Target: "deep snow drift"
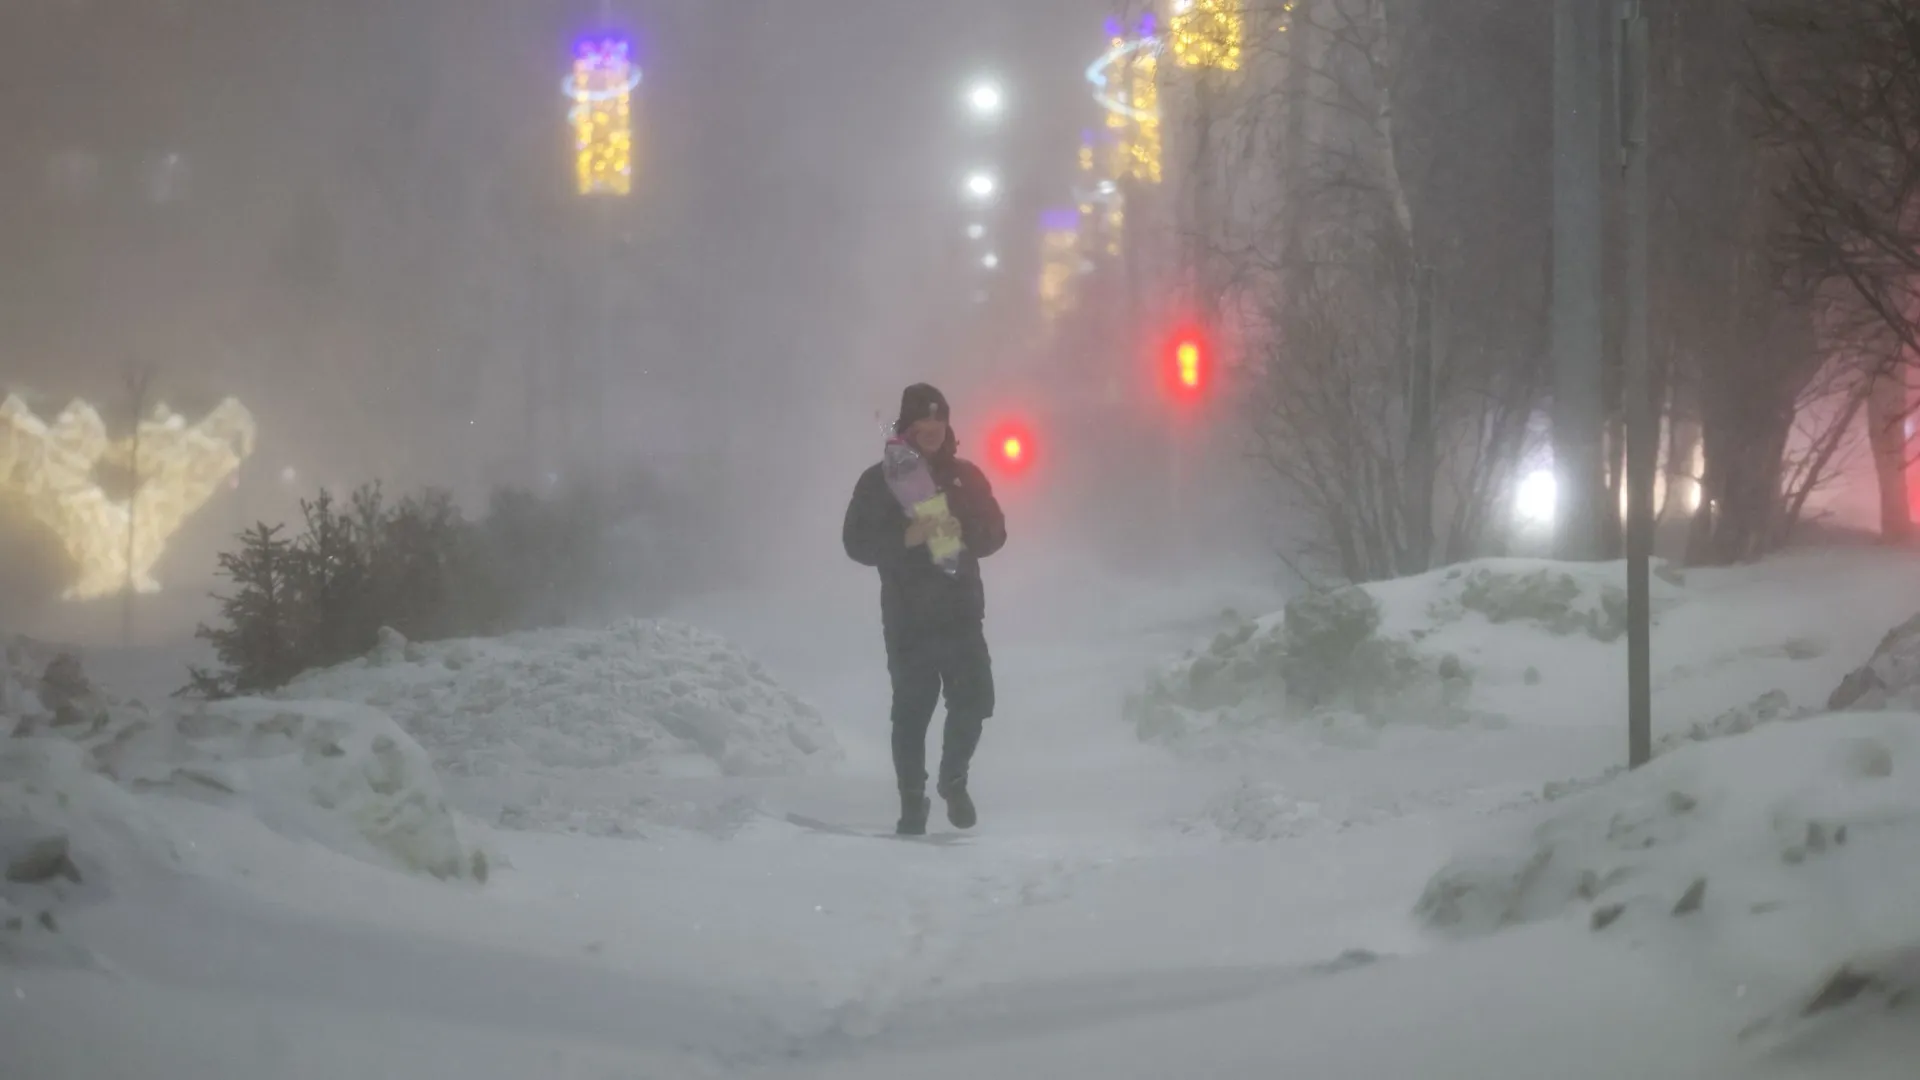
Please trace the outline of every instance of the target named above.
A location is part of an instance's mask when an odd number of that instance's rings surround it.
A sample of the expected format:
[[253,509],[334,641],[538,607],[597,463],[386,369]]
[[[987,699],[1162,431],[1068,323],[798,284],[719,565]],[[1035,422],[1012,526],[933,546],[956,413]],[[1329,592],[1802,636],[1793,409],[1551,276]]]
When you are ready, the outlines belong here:
[[314,842],[354,858],[443,879],[485,879],[489,862],[449,805],[424,750],[382,713],[342,702],[245,699],[218,702],[145,704],[115,701],[96,691],[73,655],[58,652],[31,684],[17,661],[45,657],[51,649],[14,650],[0,722],[13,736],[4,745],[11,757],[4,790],[20,802],[9,810],[25,836],[64,836],[69,828],[104,816],[130,829],[146,829],[144,803],[129,794],[158,794],[214,805],[245,815],[289,839]]
[[1754,1031],[1862,1000],[1888,1008],[1908,1005],[1908,1023],[1920,1015],[1920,853],[1920,714],[1888,713],[1821,716],[1680,749],[1648,766],[1507,826],[1434,877],[1416,909],[1426,924],[1454,935],[1480,935],[1543,921],[1570,921],[1619,944],[1683,959],[1733,988],[1754,1013]]
[[[120,745],[144,768],[110,775],[106,741],[45,723],[0,763],[0,820],[22,877],[1,894],[23,927],[0,963],[0,1033],[30,1032],[16,1057],[26,1074],[158,1080],[698,1076],[1306,1076],[1339,1078],[1908,1077],[1920,1040],[1913,1005],[1920,723],[1889,684],[1883,714],[1824,716],[1827,699],[1920,597],[1920,559],[1862,551],[1809,555],[1662,582],[1655,648],[1661,759],[1635,775],[1607,775],[1623,751],[1623,648],[1607,588],[1619,568],[1496,562],[1370,589],[1320,598],[1255,620],[1215,619],[1217,597],[1095,608],[1084,583],[1003,590],[990,631],[1003,695],[976,773],[984,825],[944,846],[801,829],[779,820],[783,807],[860,829],[885,827],[894,810],[883,760],[839,755],[883,738],[884,697],[868,578],[846,585],[843,605],[777,597],[680,615],[788,662],[736,702],[726,690],[753,662],[691,629],[650,644],[632,628],[387,650],[301,684],[347,700],[285,699],[169,723]],[[487,856],[487,881],[424,874],[362,827],[426,804],[380,793],[392,777],[495,822],[508,805],[536,808],[525,828],[493,833],[449,810],[455,838]],[[661,804],[698,789],[742,800],[732,828],[660,829]],[[690,700],[746,729],[715,739],[671,731],[660,704]],[[286,713],[317,733],[346,714],[381,716],[328,743],[269,726]],[[2,690],[46,713],[37,673]],[[598,821],[644,839],[554,835]],[[403,769],[383,765],[377,738],[392,740]],[[385,803],[341,795],[346,776]]]
[[760,663],[714,634],[672,621],[635,620],[604,630],[558,630],[524,633],[494,640],[410,643],[389,632],[370,657],[299,677],[277,697],[350,701],[383,711],[422,743],[462,809],[499,827],[607,835],[638,834],[659,823],[727,832],[741,823],[741,813],[687,813],[655,792],[659,778],[758,777],[825,772],[843,758],[842,750],[816,709],[776,682]]

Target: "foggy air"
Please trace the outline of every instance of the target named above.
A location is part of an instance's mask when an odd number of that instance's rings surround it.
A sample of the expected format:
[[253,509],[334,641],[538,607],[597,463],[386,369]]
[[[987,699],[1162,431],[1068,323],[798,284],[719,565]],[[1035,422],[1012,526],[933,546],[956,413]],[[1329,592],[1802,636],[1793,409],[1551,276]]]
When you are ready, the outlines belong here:
[[1892,0],[10,0],[0,13],[0,1070],[27,1080],[1030,1077],[1878,1078],[1910,1075],[1920,1040],[1920,634],[1911,358],[1920,353],[1920,9]]

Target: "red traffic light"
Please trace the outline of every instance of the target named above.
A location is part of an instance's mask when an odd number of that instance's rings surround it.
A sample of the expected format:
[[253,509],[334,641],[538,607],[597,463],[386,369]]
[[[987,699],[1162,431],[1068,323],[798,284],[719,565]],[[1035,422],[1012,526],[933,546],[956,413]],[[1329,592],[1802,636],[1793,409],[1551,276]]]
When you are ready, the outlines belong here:
[[1003,424],[993,430],[988,439],[988,445],[992,461],[999,470],[1006,473],[1021,473],[1032,467],[1036,449],[1035,439],[1027,429],[1017,424]]
[[1210,378],[1211,351],[1205,338],[1197,328],[1182,328],[1171,339],[1166,352],[1165,374],[1168,391],[1176,398],[1192,400],[1204,393]]

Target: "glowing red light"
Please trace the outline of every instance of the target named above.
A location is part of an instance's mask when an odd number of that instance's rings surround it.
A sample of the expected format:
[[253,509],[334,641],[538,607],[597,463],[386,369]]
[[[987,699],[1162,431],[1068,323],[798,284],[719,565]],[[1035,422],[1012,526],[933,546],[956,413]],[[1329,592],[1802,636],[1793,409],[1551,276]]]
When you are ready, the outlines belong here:
[[1176,351],[1177,372],[1181,385],[1189,389],[1198,389],[1201,381],[1200,366],[1200,349],[1198,343],[1189,340],[1181,342]]
[[996,426],[990,433],[985,445],[991,448],[992,461],[1001,471],[1011,474],[1026,472],[1032,467],[1038,446],[1029,428],[1019,423],[1009,422]]
[[1181,329],[1169,339],[1163,361],[1164,385],[1168,392],[1176,398],[1193,400],[1206,391],[1210,373],[1208,369],[1211,359],[1206,341],[1199,331],[1192,329]]

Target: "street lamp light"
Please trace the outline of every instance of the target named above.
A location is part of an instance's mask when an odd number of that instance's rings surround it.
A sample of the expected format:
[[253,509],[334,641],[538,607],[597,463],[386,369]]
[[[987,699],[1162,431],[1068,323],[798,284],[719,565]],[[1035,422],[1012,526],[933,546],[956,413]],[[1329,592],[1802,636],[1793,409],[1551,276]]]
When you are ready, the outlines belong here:
[[970,110],[978,119],[989,120],[996,118],[1002,113],[1004,106],[1004,95],[999,85],[991,80],[982,80],[973,85],[966,93],[966,101]]
[[996,253],[990,252],[983,256],[981,263],[984,268],[991,270],[998,268],[1000,260]]
[[978,170],[969,175],[966,182],[966,189],[968,194],[977,200],[984,201],[990,199],[997,190],[997,183],[992,173],[982,170]]
[[977,240],[982,239],[985,235],[986,230],[984,225],[980,223],[972,223],[967,228],[967,235],[970,239]]

